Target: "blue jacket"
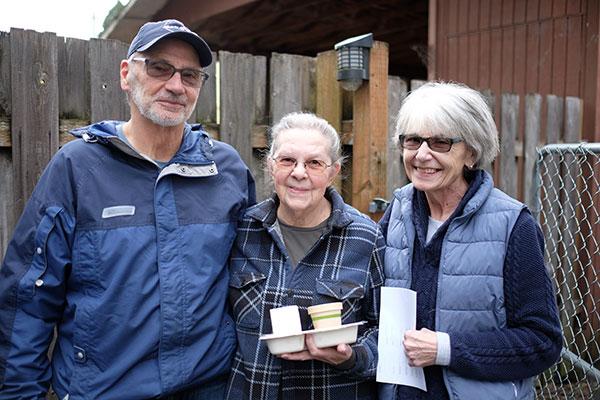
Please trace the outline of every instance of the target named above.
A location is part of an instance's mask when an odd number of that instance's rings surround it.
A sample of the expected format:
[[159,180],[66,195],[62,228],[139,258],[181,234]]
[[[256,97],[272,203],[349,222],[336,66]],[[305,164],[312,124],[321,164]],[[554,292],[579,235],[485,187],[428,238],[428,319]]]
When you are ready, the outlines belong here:
[[[210,139],[198,126],[185,126],[183,142],[173,159],[162,169],[133,150],[115,135],[118,122],[106,121],[72,132],[83,139],[68,143],[51,160],[34,191],[17,226],[0,271],[0,399],[42,398],[50,383],[61,399],[68,394],[71,399],[146,399],[201,383],[228,372],[236,344],[234,325],[226,310],[228,279],[226,265],[238,221],[246,207],[254,203],[254,183],[246,166],[230,146]],[[50,364],[46,356],[55,324],[58,330],[58,337]]]
[[[442,240],[435,304],[435,330],[450,333],[453,356],[458,350],[452,340],[456,332],[479,332],[506,338],[508,328],[505,302],[506,283],[513,276],[506,276],[505,262],[511,236],[516,222],[524,210],[525,206],[495,188],[490,176],[483,172],[483,181],[461,211],[447,222],[447,230]],[[395,192],[395,197],[390,210],[382,222],[388,229],[386,233],[387,243],[385,270],[387,286],[412,287],[411,282],[414,277],[413,255],[415,239],[414,190],[411,184]],[[534,397],[533,379],[529,376],[514,376],[512,380],[476,379],[456,371],[452,366],[442,370],[447,391],[450,399],[479,399],[483,397],[491,399],[529,399]],[[510,354],[511,361],[529,363],[534,371],[532,375],[538,372],[528,354],[520,350],[517,346],[535,341],[542,332],[543,324],[535,325],[517,325],[521,341],[516,344],[511,341],[503,342],[507,349],[500,353],[494,353],[495,349],[487,349],[478,355],[482,361],[491,362],[500,355]],[[559,346],[551,346],[554,335],[549,334],[539,339],[546,343],[535,357],[539,364],[548,358],[550,365],[556,357],[552,355]],[[521,258],[521,270],[529,274],[538,273],[548,280],[543,263],[543,255],[541,250],[538,255],[540,262],[534,267]],[[558,324],[555,307],[546,313],[536,314],[537,319],[547,318],[549,324]],[[551,284],[544,296],[531,300],[541,304],[553,303]],[[380,398],[393,399],[392,387],[384,386]],[[529,304],[521,304],[519,308],[523,311],[537,309]],[[497,360],[501,368],[506,366]],[[540,271],[533,271],[538,265]],[[434,392],[431,398],[437,398]]]

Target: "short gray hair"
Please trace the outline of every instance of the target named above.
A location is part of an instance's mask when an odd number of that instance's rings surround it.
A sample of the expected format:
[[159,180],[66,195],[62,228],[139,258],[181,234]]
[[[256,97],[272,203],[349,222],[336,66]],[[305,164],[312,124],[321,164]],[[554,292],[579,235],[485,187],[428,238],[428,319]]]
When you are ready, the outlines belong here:
[[343,162],[343,158],[341,152],[341,144],[339,136],[335,128],[324,119],[319,117],[312,113],[304,112],[293,112],[286,115],[277,123],[271,128],[270,137],[270,146],[268,155],[271,159],[276,152],[280,144],[278,139],[281,132],[290,129],[314,130],[320,133],[329,140],[330,144],[329,152],[332,162]]
[[474,168],[484,167],[490,164],[495,158],[499,151],[498,132],[489,106],[481,93],[462,84],[443,82],[429,82],[410,93],[404,100],[400,109],[396,126],[396,135],[424,132],[434,135],[458,137],[463,139],[468,149],[473,152],[475,159]]

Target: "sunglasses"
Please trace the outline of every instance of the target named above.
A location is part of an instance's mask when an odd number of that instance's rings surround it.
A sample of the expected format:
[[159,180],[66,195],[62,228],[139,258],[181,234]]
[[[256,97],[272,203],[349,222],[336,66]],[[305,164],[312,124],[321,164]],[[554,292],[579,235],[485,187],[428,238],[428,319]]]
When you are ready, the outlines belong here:
[[175,73],[179,72],[184,85],[195,88],[200,88],[210,75],[200,69],[188,68],[179,69],[164,61],[157,61],[146,58],[138,57],[133,57],[130,61],[144,62],[146,74],[151,77],[156,78],[162,81],[168,81],[173,77]]
[[399,137],[399,143],[402,148],[408,150],[418,150],[421,146],[423,142],[426,142],[430,150],[441,153],[449,152],[451,149],[453,144],[464,141],[460,138],[432,137],[426,138],[412,134],[404,135],[402,133]]

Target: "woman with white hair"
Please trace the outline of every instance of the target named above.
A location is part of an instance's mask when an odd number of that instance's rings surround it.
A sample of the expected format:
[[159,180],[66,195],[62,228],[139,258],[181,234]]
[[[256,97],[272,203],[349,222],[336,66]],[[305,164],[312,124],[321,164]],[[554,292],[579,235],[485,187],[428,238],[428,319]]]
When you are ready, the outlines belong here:
[[[341,168],[342,157],[338,132],[326,121],[310,113],[293,113],[285,116],[271,130],[271,146],[267,159],[268,170],[273,180],[275,191],[272,197],[248,209],[239,225],[230,261],[230,302],[236,324],[238,346],[226,394],[227,399],[253,399],[266,400],[307,399],[352,400],[377,398],[377,386],[374,380],[377,360],[377,330],[379,310],[379,291],[383,281],[383,253],[385,245],[381,231],[377,224],[345,203],[331,185]],[[359,327],[357,342],[351,345],[345,344],[324,348],[317,348],[310,334],[305,338],[306,350],[277,356],[270,354],[266,344],[258,337],[272,332],[269,309],[296,304],[300,310],[303,330],[313,328],[306,307],[331,302],[342,302],[342,324],[367,321]]]
[[380,223],[386,239],[385,270],[385,285],[409,288],[417,292],[417,329],[405,333],[403,344],[410,365],[424,368],[427,391],[400,385],[381,385],[380,399],[408,399],[497,400],[534,398],[534,376],[551,366],[560,355],[562,339],[553,288],[544,264],[542,232],[526,206],[495,188],[491,176],[481,168],[493,162],[499,148],[497,130],[488,105],[478,92],[463,85],[433,82],[428,83],[409,94],[402,104],[396,127],[406,173],[411,183],[395,191],[392,201]]

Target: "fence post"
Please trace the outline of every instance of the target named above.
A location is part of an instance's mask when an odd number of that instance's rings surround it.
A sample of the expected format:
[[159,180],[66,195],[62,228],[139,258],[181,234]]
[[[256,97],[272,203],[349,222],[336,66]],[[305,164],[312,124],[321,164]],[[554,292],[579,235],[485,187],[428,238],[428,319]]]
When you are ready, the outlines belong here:
[[364,83],[355,93],[353,107],[353,125],[354,137],[353,142],[352,203],[354,207],[376,219],[380,217],[381,213],[368,213],[370,202],[376,197],[385,197],[387,189],[386,180],[386,167],[388,127],[388,43],[380,42],[375,42],[370,53],[370,73],[369,81]]
[[[334,127],[340,136],[342,128],[342,90],[337,79],[337,54],[335,50],[322,52],[317,54],[316,63],[316,114],[325,119]],[[341,184],[342,172],[335,179],[334,186],[339,193],[342,193]]]

